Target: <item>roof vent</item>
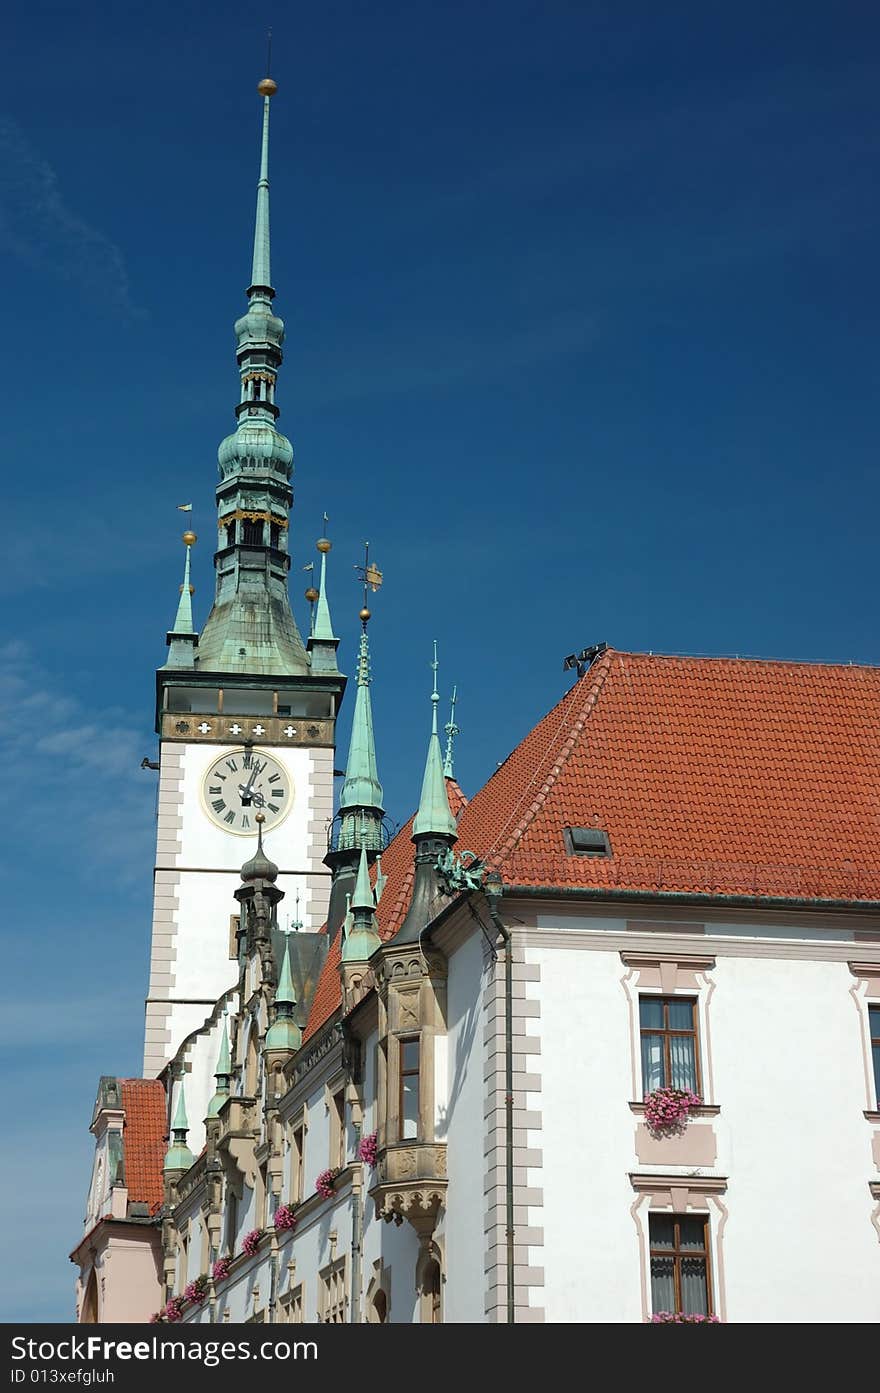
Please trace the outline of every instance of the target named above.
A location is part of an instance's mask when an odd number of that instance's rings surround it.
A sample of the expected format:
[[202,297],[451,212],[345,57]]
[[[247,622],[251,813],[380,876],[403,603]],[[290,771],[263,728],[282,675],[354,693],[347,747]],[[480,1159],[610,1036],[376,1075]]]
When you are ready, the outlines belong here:
[[593,827],[565,827],[563,831],[567,854],[596,857],[610,858],[612,854],[608,835],[604,830]]

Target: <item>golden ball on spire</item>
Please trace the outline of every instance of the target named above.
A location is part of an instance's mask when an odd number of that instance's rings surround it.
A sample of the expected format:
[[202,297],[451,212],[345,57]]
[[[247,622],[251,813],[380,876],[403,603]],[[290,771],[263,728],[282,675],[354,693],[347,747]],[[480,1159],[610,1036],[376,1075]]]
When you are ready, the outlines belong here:
[[266,77],[258,83],[258,92],[265,97],[272,97],[277,91],[277,85],[274,80],[269,77]]
[[186,546],[191,547],[197,542],[197,535],[192,531],[187,530],[182,535],[182,540]]
[[258,812],[255,817],[255,821],[259,824],[263,824],[265,821],[265,814],[261,812]]
[[325,537],[320,537],[316,543],[316,547],[319,553],[328,553],[332,548],[332,542]]
[[311,604],[316,602],[319,597],[319,591],[315,588],[310,586],[304,591],[306,600]]
[[362,623],[365,624],[369,621],[371,614],[370,609],[365,606],[359,611],[359,618]]

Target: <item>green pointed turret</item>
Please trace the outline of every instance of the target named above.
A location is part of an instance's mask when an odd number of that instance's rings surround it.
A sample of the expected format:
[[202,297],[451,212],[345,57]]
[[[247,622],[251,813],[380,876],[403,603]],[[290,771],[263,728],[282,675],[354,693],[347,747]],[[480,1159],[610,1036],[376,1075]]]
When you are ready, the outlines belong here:
[[366,848],[362,844],[355,888],[350,904],[351,926],[346,936],[342,952],[342,963],[367,961],[381,944],[376,928],[375,917],[375,896],[370,882],[369,867]]
[[436,836],[457,838],[456,824],[449,807],[444,774],[444,763],[439,743],[437,710],[439,699],[436,683],[437,660],[435,640],[434,649],[434,684],[432,694],[432,725],[418,811],[413,828],[413,838]]
[[317,549],[321,556],[319,590],[315,610],[313,627],[307,642],[307,646],[313,672],[337,673],[336,653],[339,641],[334,634],[327,595],[326,572],[327,555],[331,549],[332,543],[323,535],[316,543]]
[[169,655],[164,668],[177,670],[194,667],[198,637],[194,626],[192,608],[192,589],[190,577],[191,565],[191,550],[196,540],[196,534],[188,530],[182,535],[185,546],[185,559],[184,574],[176,616],[172,629],[166,634],[166,642],[169,647]]
[[457,684],[453,689],[451,700],[450,720],[444,727],[447,738],[444,760],[444,777],[448,779],[454,778],[454,739],[461,732],[455,721],[455,709],[457,697]]
[[216,588],[214,604],[200,638],[198,666],[200,672],[301,675],[309,673],[309,661],[290,607],[286,580],[290,565],[288,538],[293,452],[290,441],[275,428],[279,410],[275,400],[277,372],[282,360],[283,322],[272,310],[269,219],[269,109],[277,84],[265,78],[258,86],[263,98],[262,144],[257,196],[252,275],[247,312],[235,324],[241,385],[237,429],[222,442],[218,453],[220,481],[217,491],[219,542],[215,556]]
[[364,623],[360,644],[355,705],[348,757],[339,805],[342,823],[339,839],[339,849],[355,848],[365,844],[368,850],[380,850],[384,794],[378,775],[370,690],[370,659],[366,623]]
[[228,1034],[225,1014],[224,1014],[221,1040],[217,1063],[215,1070],[216,1090],[209,1104],[207,1117],[216,1117],[229,1096],[231,1075],[232,1074]]
[[188,1123],[185,1105],[183,1080],[179,1086],[177,1104],[171,1128],[172,1134],[172,1141],[165,1155],[163,1166],[164,1172],[189,1170],[195,1160],[186,1142]]
[[286,941],[280,975],[274,999],[275,1018],[266,1035],[264,1048],[268,1050],[279,1050],[294,1051],[300,1048],[302,1041],[301,1029],[293,1019],[294,1011],[297,1003],[292,981],[289,959],[288,945]]

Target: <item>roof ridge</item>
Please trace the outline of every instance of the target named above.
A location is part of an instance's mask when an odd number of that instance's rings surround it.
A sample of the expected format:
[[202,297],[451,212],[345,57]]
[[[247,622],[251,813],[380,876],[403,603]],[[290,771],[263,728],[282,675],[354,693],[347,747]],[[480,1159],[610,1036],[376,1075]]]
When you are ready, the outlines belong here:
[[[592,680],[577,719],[573,723],[558,757],[526,814],[517,824],[498,853],[498,859],[501,864],[522,836],[543,806],[552,788],[558,779],[590,713],[594,709],[610,669],[612,660],[617,651],[609,648],[600,657],[593,677],[593,669],[589,669]],[[500,840],[535,781],[534,777],[513,806],[511,813],[487,854],[487,859],[496,849]],[[564,718],[551,743],[552,748],[564,726]],[[535,771],[535,778],[542,767],[539,761]],[[577,682],[569,695],[577,691]]]
[[735,653],[709,653],[701,652],[642,650],[615,650],[623,656],[642,658],[728,663],[752,663],[770,666],[816,668],[832,668],[836,670],[859,670],[876,671],[880,670],[880,664],[847,660],[789,658]]

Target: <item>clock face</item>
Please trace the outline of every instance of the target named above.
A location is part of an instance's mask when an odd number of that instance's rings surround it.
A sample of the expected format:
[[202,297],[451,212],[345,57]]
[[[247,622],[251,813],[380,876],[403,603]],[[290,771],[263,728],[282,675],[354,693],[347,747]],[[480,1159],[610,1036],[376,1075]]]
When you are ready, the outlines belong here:
[[268,832],[282,821],[289,811],[293,801],[293,788],[289,773],[280,761],[272,755],[257,749],[230,749],[215,759],[205,774],[202,789],[203,806],[208,816],[220,829],[239,835],[256,835],[258,825],[255,819],[257,812],[264,815],[263,832]]

